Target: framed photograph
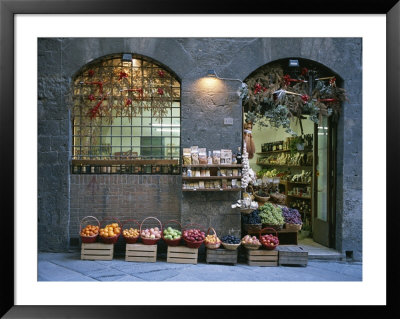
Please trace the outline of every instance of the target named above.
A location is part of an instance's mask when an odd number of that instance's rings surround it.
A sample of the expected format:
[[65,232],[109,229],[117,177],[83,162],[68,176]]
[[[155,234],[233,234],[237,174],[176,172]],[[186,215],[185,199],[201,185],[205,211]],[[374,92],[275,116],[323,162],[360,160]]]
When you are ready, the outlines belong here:
[[[350,306],[358,306],[357,312],[370,311],[365,305],[381,306],[376,311],[394,314],[393,246],[396,242],[393,233],[394,190],[399,156],[397,151],[399,88],[400,4],[395,1],[380,3],[370,1],[305,3],[290,0],[285,6],[273,2],[242,6],[207,2],[200,5],[179,2],[137,1],[8,1],[0,0],[0,123],[2,147],[1,165],[4,233],[2,317],[7,318],[64,318],[126,316],[154,317],[164,315],[179,317],[191,312],[203,315],[237,312],[237,306],[262,314],[269,305],[268,313],[309,314],[312,306],[323,314],[328,307],[340,314],[345,314]],[[219,211],[207,220],[220,237],[231,232],[243,238],[240,223],[225,224],[233,215],[219,208],[222,203],[230,209],[238,188],[227,186],[214,195],[207,185],[212,178],[191,180],[203,186],[198,193],[180,190],[183,151],[194,145],[208,150],[221,149],[221,163],[233,167],[232,157],[244,160],[259,171],[281,166],[294,166],[285,185],[285,204],[299,211],[303,223],[302,234],[320,245],[340,252],[342,260],[363,266],[361,275],[342,265],[344,280],[337,282],[334,275],[316,279],[319,267],[293,271],[290,279],[274,277],[272,267],[241,269],[241,278],[221,281],[215,273],[222,270],[215,265],[199,265],[210,268],[197,280],[179,271],[185,267],[176,266],[173,275],[165,277],[156,262],[151,273],[135,277],[127,266],[100,260],[79,272],[81,236],[98,236],[96,227],[82,228],[82,218],[87,215],[98,216],[102,236],[118,236],[133,210],[138,221],[154,214],[163,223],[174,218],[200,224],[206,221],[202,210]],[[255,100],[275,85],[266,86],[262,74],[273,73],[286,85],[276,87],[269,96],[286,114],[246,106],[245,97]],[[259,114],[279,123],[280,128],[270,127],[265,131],[255,125],[246,134],[255,140],[255,153],[243,148],[243,121],[255,123]],[[308,164],[303,154],[295,165],[278,152],[291,154],[289,135],[301,135],[295,146],[298,157],[314,146]],[[345,111],[331,106],[339,99],[343,82],[348,92]],[[120,227],[104,228],[108,217],[117,217]],[[323,111],[330,115],[337,111],[342,120],[334,124]],[[288,113],[301,120],[282,125]],[[265,142],[273,142],[274,151],[260,151]],[[75,257],[53,262],[61,252]],[[281,236],[281,245],[292,244],[293,238]],[[211,86],[203,80],[211,77],[221,81]],[[267,280],[249,280],[250,276],[261,278],[271,268]],[[308,178],[319,187],[300,184]],[[235,278],[235,265],[225,271]],[[65,267],[65,274],[57,273],[56,267]],[[275,292],[266,299],[261,296],[271,290]],[[313,101],[319,111],[314,114],[311,108]],[[372,291],[380,291],[374,299],[370,298]],[[315,277],[307,277],[307,271],[314,271]],[[228,177],[217,182],[232,183]],[[319,87],[310,85],[327,80]],[[288,290],[295,291],[296,296],[286,294]],[[378,181],[369,182],[371,175]]]

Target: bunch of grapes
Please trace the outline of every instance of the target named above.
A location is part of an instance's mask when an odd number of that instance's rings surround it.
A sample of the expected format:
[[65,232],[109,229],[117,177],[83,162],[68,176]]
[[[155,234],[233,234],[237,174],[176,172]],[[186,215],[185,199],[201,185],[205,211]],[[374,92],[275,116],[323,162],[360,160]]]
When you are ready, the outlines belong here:
[[231,235],[227,235],[221,238],[222,242],[230,244],[238,244],[240,243],[240,239],[235,236]]
[[259,215],[259,209],[255,210],[249,214],[247,215],[242,215],[242,220],[244,224],[259,224],[261,223],[261,219]]
[[282,212],[285,222],[285,223],[292,224],[302,224],[301,216],[297,209],[294,209],[283,206],[282,208]]

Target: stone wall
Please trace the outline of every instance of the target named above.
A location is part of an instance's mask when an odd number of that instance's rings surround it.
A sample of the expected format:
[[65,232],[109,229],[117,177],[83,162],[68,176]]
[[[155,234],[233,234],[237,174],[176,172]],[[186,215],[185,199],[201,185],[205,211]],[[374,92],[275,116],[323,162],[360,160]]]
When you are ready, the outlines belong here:
[[[68,248],[70,227],[69,223],[72,210],[69,206],[75,195],[69,173],[69,114],[65,96],[68,91],[70,80],[83,65],[97,58],[115,53],[130,52],[147,56],[165,65],[176,73],[181,80],[182,95],[181,146],[199,145],[208,148],[235,148],[240,145],[242,136],[242,112],[237,92],[240,81],[222,81],[217,85],[208,85],[203,78],[208,69],[214,69],[219,76],[226,78],[244,79],[260,66],[278,59],[293,57],[309,59],[322,64],[338,74],[343,79],[345,88],[350,95],[349,102],[344,104],[338,130],[337,223],[336,248],[341,251],[352,251],[356,260],[362,259],[362,171],[362,136],[361,87],[362,72],[361,39],[347,38],[147,38],[61,38],[57,39],[39,39],[38,54],[39,69],[38,80],[38,141],[39,163],[38,183],[39,197],[38,215],[39,250],[62,250]],[[239,230],[239,217],[230,209],[230,205],[239,195],[235,193],[207,194],[180,194],[181,221],[200,221],[211,224],[222,232]],[[233,117],[234,126],[223,126],[224,117]]]

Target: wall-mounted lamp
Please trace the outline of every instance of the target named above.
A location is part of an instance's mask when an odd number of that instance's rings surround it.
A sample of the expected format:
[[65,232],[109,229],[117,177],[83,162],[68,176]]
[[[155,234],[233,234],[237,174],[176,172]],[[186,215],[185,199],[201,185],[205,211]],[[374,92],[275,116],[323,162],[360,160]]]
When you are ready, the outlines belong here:
[[215,72],[215,70],[211,69],[207,71],[207,77],[209,77],[216,78],[217,76]]
[[299,62],[298,60],[294,60],[290,59],[289,62],[289,67],[299,67]]
[[222,80],[226,80],[239,81],[242,83],[243,83],[243,81],[239,79],[227,78],[222,78],[217,75],[215,71],[216,70],[210,69],[207,72],[207,77],[213,78],[217,78]]

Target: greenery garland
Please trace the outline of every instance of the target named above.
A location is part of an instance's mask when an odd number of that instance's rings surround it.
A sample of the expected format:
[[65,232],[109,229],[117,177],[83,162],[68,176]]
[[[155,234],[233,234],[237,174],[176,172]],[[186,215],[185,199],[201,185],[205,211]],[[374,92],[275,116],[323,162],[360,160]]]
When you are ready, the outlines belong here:
[[300,120],[305,118],[303,115],[309,115],[309,119],[315,123],[320,123],[323,116],[338,116],[340,111],[341,105],[346,99],[345,90],[336,86],[336,80],[334,76],[319,79],[315,79],[316,85],[312,92],[311,96],[309,96],[308,70],[304,67],[301,73],[296,79],[292,79],[289,75],[285,75],[283,69],[279,64],[265,66],[261,68],[244,83],[241,88],[241,96],[244,106],[247,110],[245,122],[257,123],[262,126],[266,127],[271,126],[277,128],[283,127],[286,132],[292,135],[297,135],[290,127],[290,119],[294,117]]

